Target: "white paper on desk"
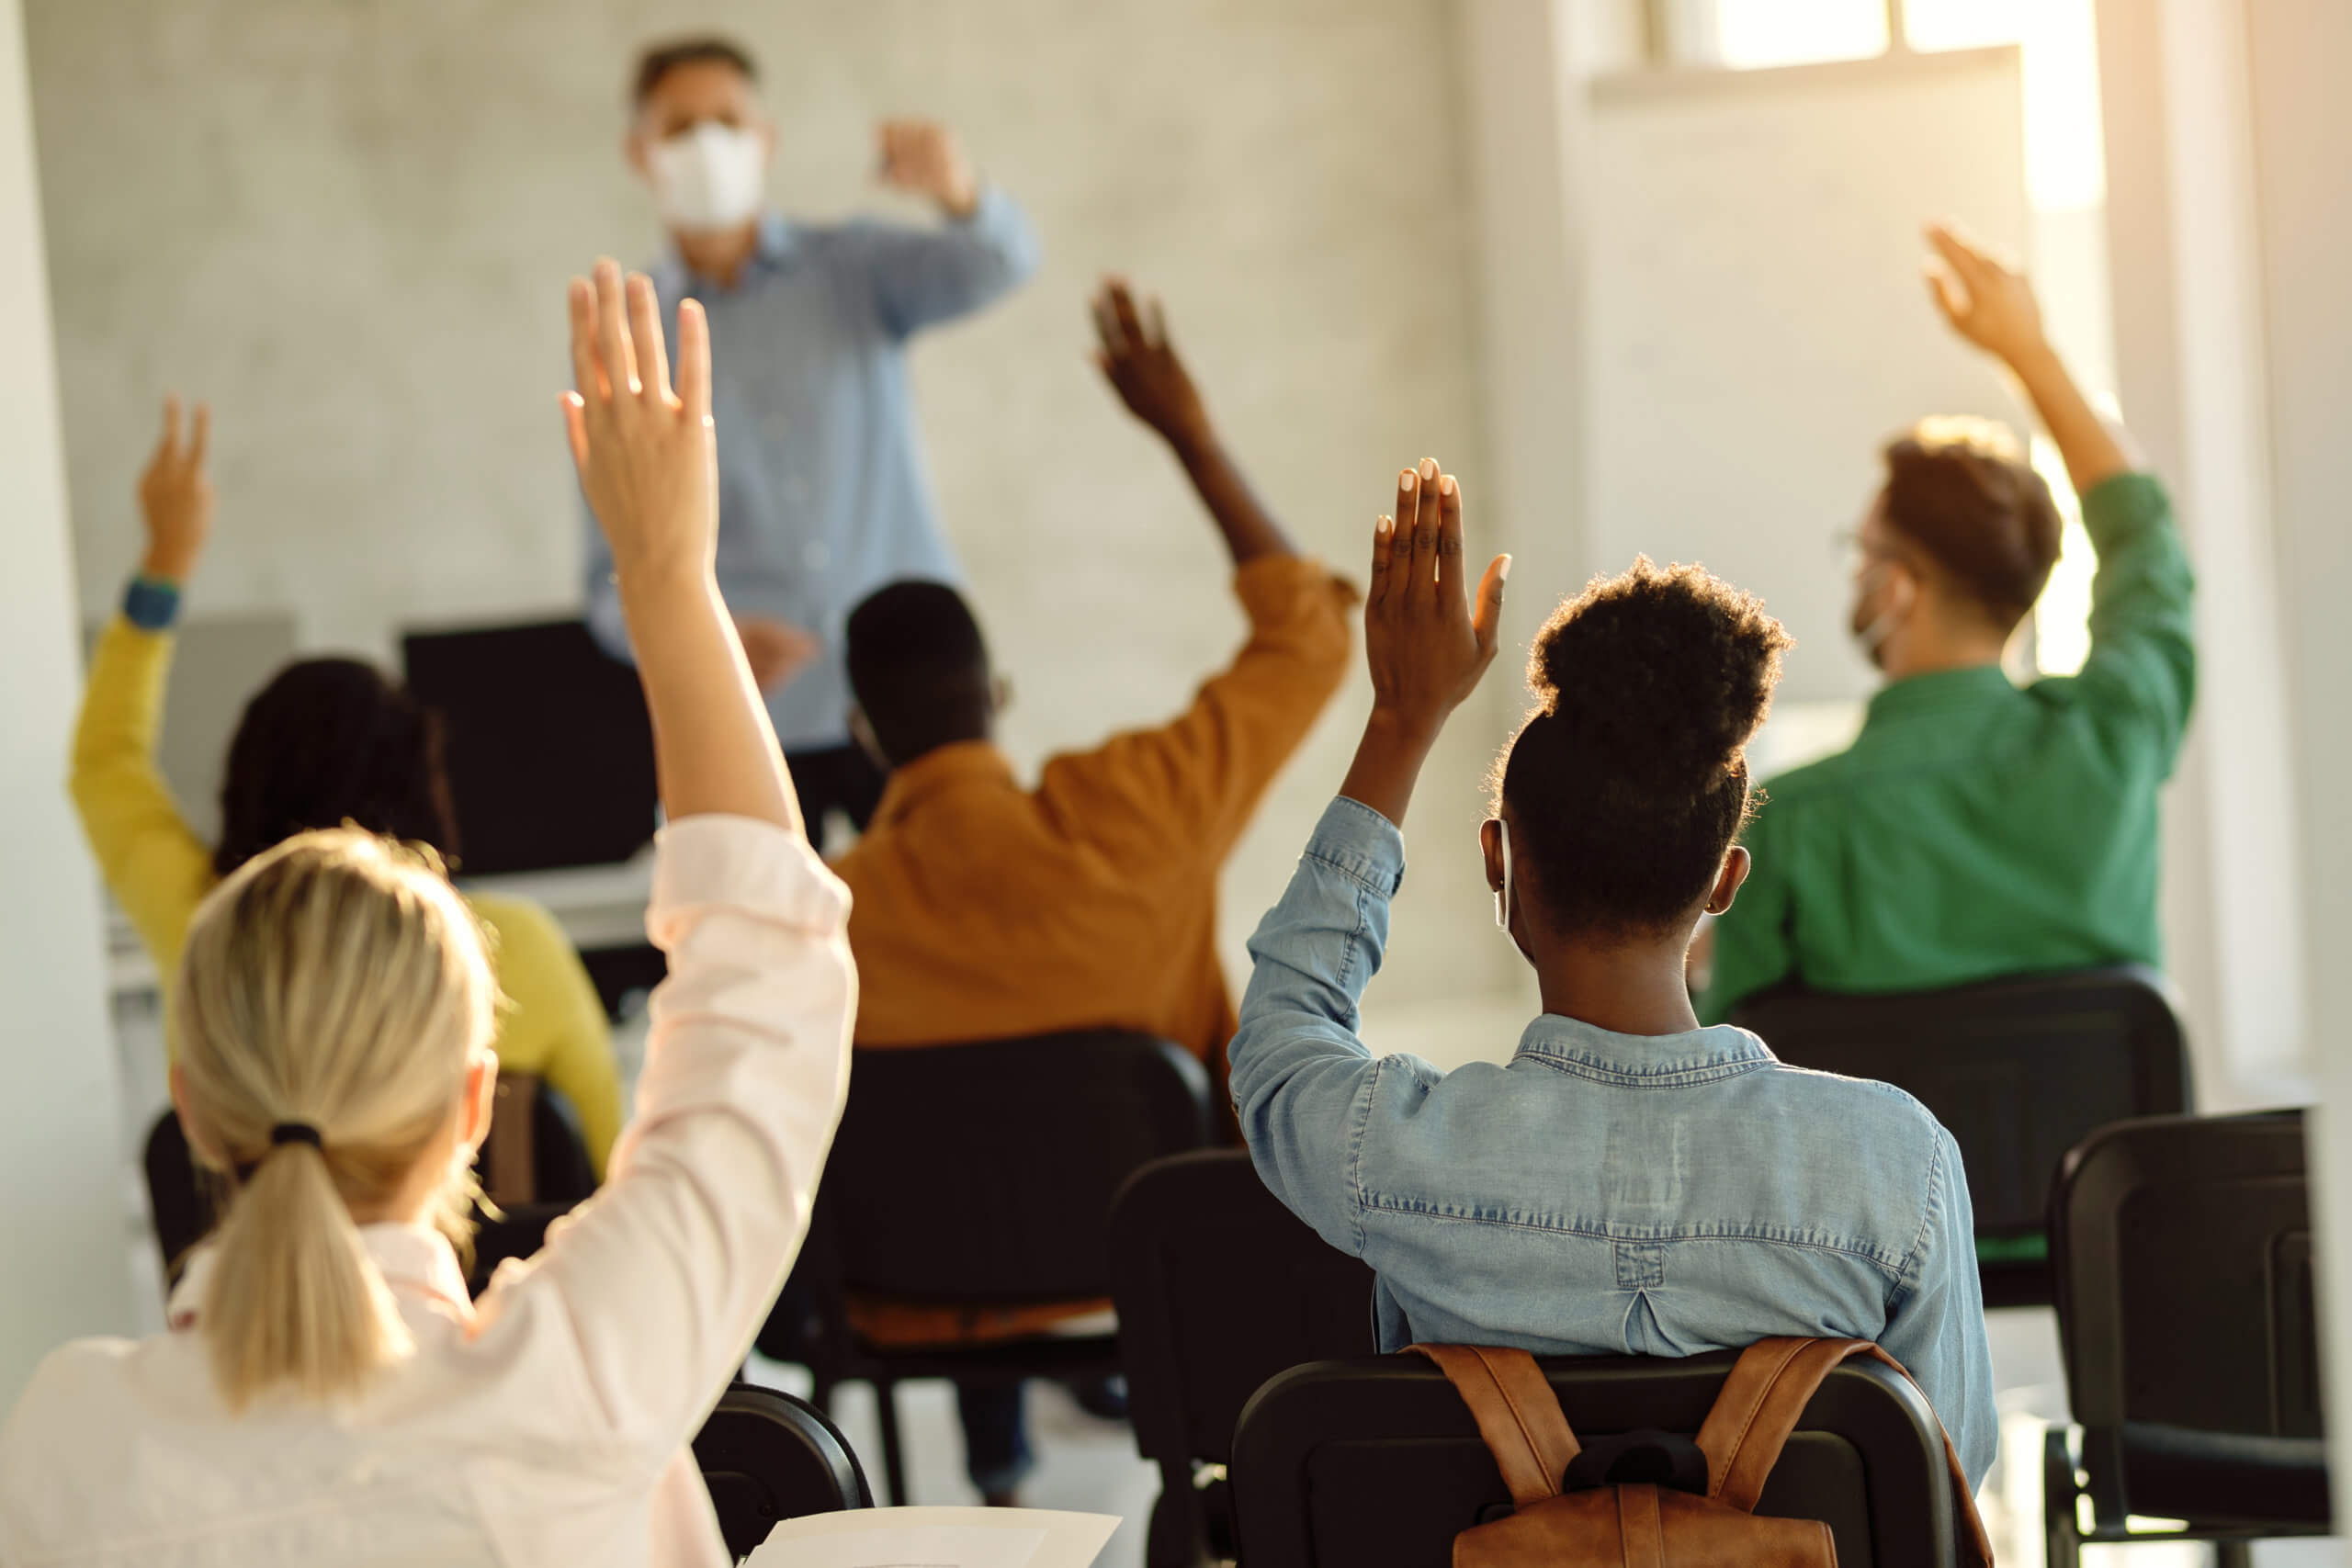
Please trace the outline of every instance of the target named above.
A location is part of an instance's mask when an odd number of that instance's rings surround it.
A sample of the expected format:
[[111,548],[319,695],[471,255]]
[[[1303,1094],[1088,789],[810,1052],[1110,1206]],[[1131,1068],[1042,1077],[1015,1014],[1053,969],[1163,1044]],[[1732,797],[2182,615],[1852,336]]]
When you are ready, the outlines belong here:
[[915,1506],[853,1510],[808,1516],[781,1522],[748,1560],[749,1568],[1090,1568],[1121,1521],[1117,1517],[1042,1510]]

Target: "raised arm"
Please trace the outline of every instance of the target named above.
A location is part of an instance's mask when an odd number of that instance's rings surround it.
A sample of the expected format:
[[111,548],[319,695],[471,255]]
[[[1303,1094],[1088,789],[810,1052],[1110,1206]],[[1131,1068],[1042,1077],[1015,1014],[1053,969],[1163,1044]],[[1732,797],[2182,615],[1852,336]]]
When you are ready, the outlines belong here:
[[73,743],[69,790],[106,882],[132,921],[160,969],[175,964],[193,910],[212,882],[210,853],[185,821],[155,761],[180,594],[199,559],[214,514],[214,494],[206,468],[209,418],[205,405],[197,404],[184,438],[178,401],[166,400],[162,435],[137,490],[145,538],[137,576],[126,593],[124,607],[103,632],[91,662]]
[[670,955],[670,976],[657,990],[636,1119],[618,1143],[604,1190],[555,1232],[532,1263],[501,1275],[481,1301],[478,1344],[498,1355],[508,1321],[541,1319],[576,1350],[583,1443],[614,1448],[648,1469],[672,1461],[741,1360],[799,1245],[844,1092],[855,984],[845,939],[846,895],[808,848],[792,786],[715,581],[716,489],[707,320],[694,301],[681,308],[678,389],[673,391],[651,284],[605,263],[570,296],[577,390],[565,398],[566,428],[583,486],[612,548],[620,599],[651,713],[662,795],[670,818],[658,852],[648,934]]
[[2105,421],[2088,402],[2044,333],[2038,303],[2029,280],[1981,245],[1943,225],[1935,225],[1927,232],[1941,265],[1928,272],[1928,290],[1938,308],[1956,333],[2001,361],[2017,377],[2059,450],[2077,494],[2086,496],[2101,482],[2139,466],[2124,432]]
[[1929,275],[1935,301],[1957,333],[2002,360],[2018,377],[2061,453],[2082,504],[2085,528],[2098,557],[2090,619],[2092,647],[2076,686],[2109,722],[2109,732],[2126,750],[2143,750],[2160,771],[2169,771],[2194,702],[2197,670],[2193,619],[2194,578],[2163,485],[2143,471],[2125,433],[2094,411],[2046,338],[2030,285],[2021,274],[1947,228],[1928,231],[1943,269]]
[[1200,393],[1169,337],[1162,310],[1157,298],[1140,308],[1125,278],[1107,278],[1091,304],[1099,343],[1094,361],[1130,412],[1167,443],[1213,517],[1237,567],[1269,555],[1293,556],[1297,553],[1289,537],[1254,492],[1241,469],[1223,446]]
[[1463,570],[1460,485],[1430,461],[1400,475],[1397,519],[1381,516],[1374,528],[1372,583],[1365,608],[1366,652],[1374,684],[1374,709],[1340,797],[1325,811],[1285,893],[1251,938],[1252,972],[1228,1055],[1235,1107],[1254,1163],[1272,1192],[1335,1247],[1361,1252],[1363,1243],[1352,1200],[1352,1160],[1380,1075],[1384,1070],[1357,1038],[1358,999],[1383,960],[1390,901],[1401,884],[1405,859],[1399,824],[1427,751],[1454,707],[1470,694],[1495,655],[1508,556],[1496,558],[1482,580],[1474,611]]
[[978,310],[1024,281],[1037,267],[1040,246],[1018,204],[981,181],[957,139],[945,127],[922,119],[893,119],[876,129],[881,178],[886,185],[933,200],[944,222],[930,230],[876,223],[852,229],[855,254],[885,323],[900,335]]

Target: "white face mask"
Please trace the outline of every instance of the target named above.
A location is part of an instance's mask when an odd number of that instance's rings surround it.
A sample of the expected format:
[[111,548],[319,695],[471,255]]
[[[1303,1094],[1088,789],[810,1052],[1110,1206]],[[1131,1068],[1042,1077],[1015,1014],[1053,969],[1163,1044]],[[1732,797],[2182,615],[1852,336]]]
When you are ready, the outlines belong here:
[[766,152],[763,138],[756,131],[705,121],[682,134],[652,145],[647,156],[659,215],[673,228],[691,232],[730,230],[749,221],[758,214],[763,199]]

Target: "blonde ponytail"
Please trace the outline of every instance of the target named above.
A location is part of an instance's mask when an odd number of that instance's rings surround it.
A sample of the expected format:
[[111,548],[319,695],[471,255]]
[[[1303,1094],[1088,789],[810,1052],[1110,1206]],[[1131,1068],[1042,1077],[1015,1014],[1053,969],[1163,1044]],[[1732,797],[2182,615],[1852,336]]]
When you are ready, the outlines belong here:
[[[321,1402],[357,1393],[377,1371],[412,1353],[412,1339],[357,1229],[430,1182],[448,1226],[456,1223],[469,1186],[461,1152],[447,1147],[471,1059],[490,1041],[494,995],[480,928],[430,856],[353,829],[303,833],[249,861],[208,897],[192,924],[175,992],[182,1108],[193,1144],[239,1177],[198,1314],[219,1392],[233,1410],[282,1385]],[[452,1156],[437,1179],[419,1167],[437,1147]]]

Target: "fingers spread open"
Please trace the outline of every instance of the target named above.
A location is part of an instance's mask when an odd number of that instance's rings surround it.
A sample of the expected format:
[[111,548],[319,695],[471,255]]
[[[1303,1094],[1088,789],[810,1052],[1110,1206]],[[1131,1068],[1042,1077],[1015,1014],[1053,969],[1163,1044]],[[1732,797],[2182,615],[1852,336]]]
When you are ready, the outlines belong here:
[[711,419],[712,406],[710,339],[707,314],[700,300],[682,300],[678,314],[679,336],[676,390],[686,416],[698,424],[707,424]]
[[666,404],[672,398],[665,338],[658,299],[651,279],[644,274],[633,274],[627,279],[626,295],[629,327],[640,374],[650,390]]
[[638,376],[623,297],[622,272],[616,263],[607,260],[600,261],[595,270],[595,282],[598,350],[615,402],[622,401],[623,394],[640,394],[643,386]]

